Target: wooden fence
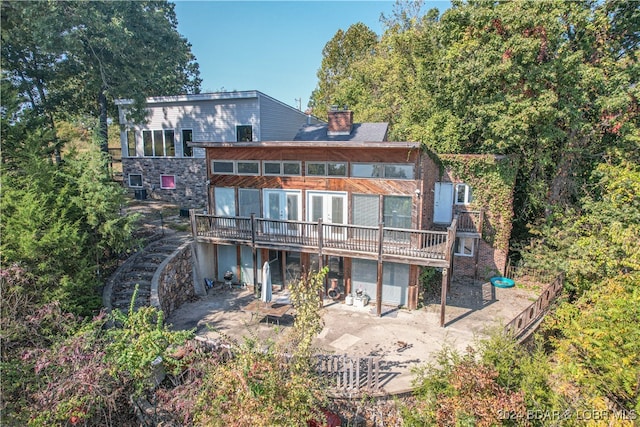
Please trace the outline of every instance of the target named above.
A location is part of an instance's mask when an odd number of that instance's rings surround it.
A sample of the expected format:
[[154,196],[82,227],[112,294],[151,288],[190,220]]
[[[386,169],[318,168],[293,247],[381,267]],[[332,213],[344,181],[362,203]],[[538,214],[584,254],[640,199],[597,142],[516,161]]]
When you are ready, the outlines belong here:
[[[336,393],[345,394],[353,394],[366,392],[371,394],[380,391],[381,383],[380,359],[375,357],[354,357],[342,355],[315,354],[312,358],[312,364],[318,376],[325,381],[326,387]],[[213,341],[196,335],[195,340],[199,349],[209,352],[217,353],[223,361],[233,357],[231,346],[219,340]],[[291,355],[282,355],[287,361],[291,361]]]
[[505,332],[517,338],[522,339],[527,335],[529,327],[541,318],[548,308],[553,300],[561,293],[563,287],[564,277],[564,273],[560,273],[551,284],[546,287],[536,301],[524,310],[510,322],[505,327]]
[[378,358],[370,357],[352,357],[345,355],[326,355],[322,354],[314,356],[316,360],[316,371],[318,375],[326,381],[329,388],[339,393],[350,394],[363,392],[374,393],[380,390],[380,362]]

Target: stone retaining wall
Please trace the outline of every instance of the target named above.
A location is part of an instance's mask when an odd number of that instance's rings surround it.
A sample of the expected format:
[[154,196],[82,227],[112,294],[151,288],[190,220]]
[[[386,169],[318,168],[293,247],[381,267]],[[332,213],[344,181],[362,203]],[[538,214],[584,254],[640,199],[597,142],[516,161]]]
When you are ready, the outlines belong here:
[[191,243],[187,242],[179,247],[176,251],[164,260],[157,270],[153,277],[151,287],[151,305],[162,310],[166,318],[168,317],[185,302],[193,300],[196,296],[193,281],[193,276],[192,253]]

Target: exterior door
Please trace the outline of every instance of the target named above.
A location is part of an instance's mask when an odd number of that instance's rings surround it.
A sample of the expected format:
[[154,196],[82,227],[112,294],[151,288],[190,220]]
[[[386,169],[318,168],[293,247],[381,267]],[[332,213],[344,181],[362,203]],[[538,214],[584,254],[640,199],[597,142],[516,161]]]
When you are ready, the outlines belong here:
[[[309,222],[316,222],[321,218],[324,224],[346,224],[347,209],[346,193],[322,192],[315,192],[311,191],[307,193],[307,209]],[[341,227],[333,227],[329,226],[324,228],[325,233],[324,237],[331,239],[344,239],[346,235],[345,229]]]
[[[278,190],[268,190],[264,189],[264,212],[265,218],[275,220],[281,220],[300,221],[300,191]],[[297,228],[296,224],[286,224],[269,222],[269,231],[276,233],[288,234],[296,232]]]
[[453,200],[453,184],[446,182],[435,182],[434,213],[434,223],[443,223],[450,224],[452,220]]

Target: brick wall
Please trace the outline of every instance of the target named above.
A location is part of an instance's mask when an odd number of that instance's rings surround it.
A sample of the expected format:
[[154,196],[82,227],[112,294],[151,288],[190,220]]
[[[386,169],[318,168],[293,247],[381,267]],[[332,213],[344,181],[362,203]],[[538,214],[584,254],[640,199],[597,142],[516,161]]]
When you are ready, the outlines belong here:
[[[174,203],[183,208],[204,208],[207,203],[206,183],[207,177],[206,159],[202,158],[150,158],[136,157],[136,158],[122,158],[124,186],[134,194],[135,188],[129,187],[128,174],[142,174],[143,187],[147,192],[147,197]],[[175,175],[176,189],[160,189],[160,175]]]
[[506,266],[507,258],[507,250],[495,249],[486,242],[480,239],[478,244],[475,248],[474,256],[469,257],[461,256],[454,256],[453,276],[457,278],[465,277],[476,278],[482,280],[486,280],[497,275],[502,275]]

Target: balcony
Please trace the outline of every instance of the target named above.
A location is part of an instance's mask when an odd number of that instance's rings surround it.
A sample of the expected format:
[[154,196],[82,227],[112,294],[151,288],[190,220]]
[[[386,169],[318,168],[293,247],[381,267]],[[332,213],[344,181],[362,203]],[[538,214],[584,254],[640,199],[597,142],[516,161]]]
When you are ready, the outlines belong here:
[[191,210],[192,232],[196,241],[207,243],[229,245],[244,245],[255,248],[293,251],[326,255],[342,256],[438,267],[446,267],[450,265],[451,253],[458,224],[461,217],[465,228],[459,231],[470,232],[479,225],[480,213],[464,212],[454,219],[447,231],[436,231],[405,229],[380,226],[376,227],[315,222],[276,220],[255,217],[232,217],[197,214]]

